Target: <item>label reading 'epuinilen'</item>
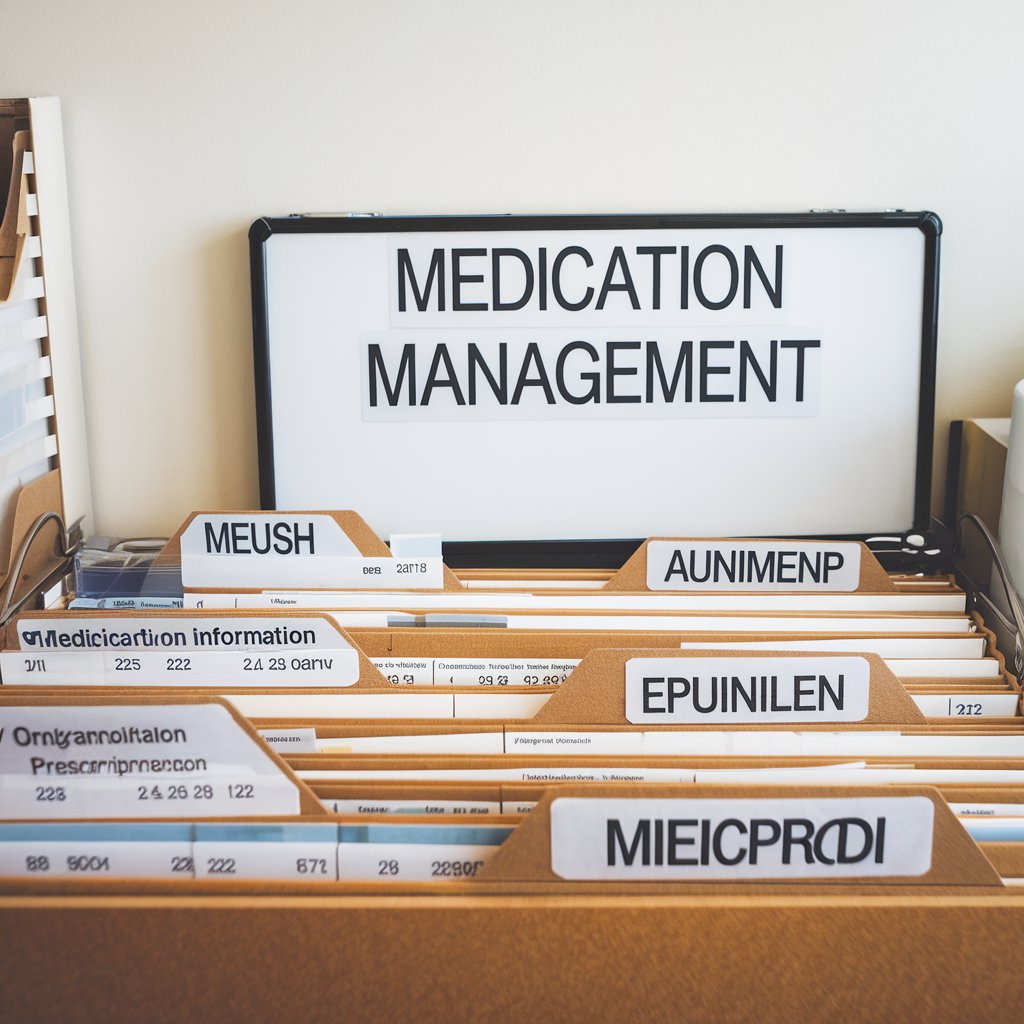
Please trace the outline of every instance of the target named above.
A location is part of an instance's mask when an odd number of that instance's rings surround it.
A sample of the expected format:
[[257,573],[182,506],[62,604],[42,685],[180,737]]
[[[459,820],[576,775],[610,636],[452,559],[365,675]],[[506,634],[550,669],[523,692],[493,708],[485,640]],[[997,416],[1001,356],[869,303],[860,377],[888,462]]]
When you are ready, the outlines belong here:
[[869,712],[870,666],[866,658],[855,656],[818,657],[632,658],[626,661],[625,676],[626,719],[632,723],[657,725],[710,723],[805,722],[833,723],[863,721]]

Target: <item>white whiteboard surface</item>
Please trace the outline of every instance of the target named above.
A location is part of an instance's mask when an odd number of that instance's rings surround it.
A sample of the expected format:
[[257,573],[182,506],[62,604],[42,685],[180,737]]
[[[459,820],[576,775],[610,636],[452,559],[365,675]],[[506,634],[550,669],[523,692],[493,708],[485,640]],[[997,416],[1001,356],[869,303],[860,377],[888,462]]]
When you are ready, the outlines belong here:
[[[266,358],[272,419],[273,491],[277,508],[353,508],[381,535],[410,530],[441,532],[446,541],[612,538],[666,535],[839,535],[905,531],[914,523],[927,235],[914,222],[903,226],[752,226],[656,228],[532,227],[524,230],[431,230],[361,228],[274,232],[264,241]],[[520,250],[533,269],[534,287],[520,309],[494,310],[493,269],[494,248]],[[528,290],[522,258],[502,255],[499,299],[511,304]],[[775,395],[758,381],[753,363],[768,377],[772,342],[778,362]],[[480,370],[481,359],[496,379],[504,356],[508,375],[501,395]],[[563,251],[558,277],[564,304],[588,302],[578,311],[555,301],[553,265]],[[745,402],[739,398],[740,341],[747,341]],[[677,365],[681,373],[673,401],[664,395]],[[440,252],[430,293],[426,279],[435,248]],[[802,395],[797,388],[797,354],[804,358]],[[640,247],[665,247],[660,257],[637,253]],[[399,273],[404,273],[405,309],[400,305]],[[600,401],[578,402],[599,386]],[[444,344],[455,377],[437,353]],[[659,265],[659,297],[654,302],[656,258]],[[377,406],[370,405],[371,375],[376,385]],[[793,339],[820,344],[785,347]]]

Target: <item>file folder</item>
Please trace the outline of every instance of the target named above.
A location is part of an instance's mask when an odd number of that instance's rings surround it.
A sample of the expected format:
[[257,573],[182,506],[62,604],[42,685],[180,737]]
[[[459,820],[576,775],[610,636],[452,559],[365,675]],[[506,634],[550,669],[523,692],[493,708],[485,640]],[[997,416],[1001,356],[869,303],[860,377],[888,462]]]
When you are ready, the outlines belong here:
[[[386,959],[363,963],[347,942],[343,967],[336,963],[325,988],[361,1000],[367,1019],[405,1006],[382,997],[378,987],[393,967],[423,1018],[450,1016],[450,1007],[433,1007],[428,994],[440,975],[459,992],[466,992],[467,942],[484,944],[494,965],[492,934],[500,928],[503,948],[548,948],[544,961],[534,961],[523,983],[529,993],[564,991],[566,979],[561,959],[550,955],[551,943],[580,955],[580,929],[597,933],[604,950],[617,949],[617,961],[595,951],[569,984],[575,1005],[595,1014],[608,1007],[587,1002],[600,990],[599,973],[636,956],[668,929],[673,950],[696,948],[724,964],[737,943],[751,944],[750,928],[766,930],[774,936],[770,963],[793,962],[795,971],[813,971],[813,983],[838,992],[887,941],[898,944],[885,952],[889,968],[906,960],[905,942],[936,954],[915,966],[946,1005],[961,1008],[961,989],[949,984],[948,945],[962,969],[989,980],[983,994],[972,996],[971,1006],[989,1006],[1011,998],[1006,972],[991,970],[991,928],[1004,943],[1020,921],[1019,887],[999,883],[999,877],[1022,877],[1024,860],[1014,842],[972,840],[941,801],[937,806],[936,857],[924,881],[805,884],[658,882],[584,882],[551,877],[550,806],[557,799],[716,797],[764,793],[773,804],[796,793],[850,799],[850,787],[752,790],[734,786],[559,786],[517,785],[527,815],[509,820],[489,814],[478,820],[515,829],[473,877],[430,882],[309,880],[285,882],[205,879],[170,881],[95,878],[11,879],[0,882],[0,917],[28,942],[41,941],[48,910],[59,910],[65,925],[46,940],[57,955],[88,965],[91,981],[66,988],[52,986],[50,1006],[70,1015],[99,997],[95,986],[142,941],[155,959],[129,986],[130,998],[150,1005],[161,986],[157,961],[170,957],[183,940],[174,921],[188,922],[187,949],[223,972],[225,941],[254,958],[272,940],[280,963],[322,964],[323,945],[353,930],[389,951]],[[905,985],[850,994],[844,1009],[852,1019],[891,1008],[907,1010]],[[496,966],[473,975],[474,1007],[499,1005],[509,998],[508,963],[501,957]],[[719,1009],[725,976],[711,969],[696,983],[691,972],[671,972],[673,997],[712,1000]],[[943,787],[942,796],[1002,803],[1020,799],[1020,782],[1003,786]],[[867,656],[901,710],[888,712],[904,722],[918,713],[877,654]],[[27,962],[8,1005],[35,1011],[38,968]],[[214,845],[194,846],[218,869],[231,862],[230,832],[218,828]],[[301,971],[272,986],[290,1006],[305,1006]],[[390,815],[346,819],[359,826],[422,827],[424,819]],[[328,791],[308,775],[308,758],[288,757],[323,802]],[[919,796],[921,788],[887,785],[869,790],[885,797]],[[439,828],[474,826],[460,814],[429,818]],[[766,1015],[795,1012],[791,997],[780,991]],[[329,856],[302,847],[294,863],[329,864]],[[570,678],[553,695],[574,708],[565,718],[577,724]],[[624,666],[623,652],[597,651],[588,657]],[[117,701],[160,702],[166,696],[122,693]],[[86,929],[110,927],[101,946],[86,941]],[[831,950],[827,964],[808,952],[810,940]],[[286,954],[280,951],[281,920],[294,930]],[[583,702],[588,715],[601,717],[605,701]],[[11,696],[2,702],[40,703],[40,695]],[[367,970],[373,984],[364,990],[352,972]],[[600,677],[617,703],[622,694],[610,692],[614,672]],[[389,785],[376,783],[370,792],[383,799]],[[437,963],[437,955],[459,967],[454,973]],[[654,649],[644,646],[633,652],[647,658]],[[376,692],[399,689],[381,680]],[[67,702],[69,696],[52,694],[46,701]],[[435,953],[424,964],[423,942]],[[994,758],[986,768],[1009,764]],[[664,653],[681,656],[677,645]]]

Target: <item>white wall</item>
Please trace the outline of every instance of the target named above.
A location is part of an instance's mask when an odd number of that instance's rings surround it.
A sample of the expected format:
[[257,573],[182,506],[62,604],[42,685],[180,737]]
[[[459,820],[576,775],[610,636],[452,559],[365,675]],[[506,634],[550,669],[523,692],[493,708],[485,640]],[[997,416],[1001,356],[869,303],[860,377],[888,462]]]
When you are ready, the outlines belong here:
[[0,0],[3,30],[0,96],[60,95],[63,102],[97,530],[131,534],[169,532],[195,507],[253,507],[257,499],[246,229],[255,216],[299,211],[468,212],[769,211],[817,207],[934,209],[944,220],[937,425],[938,492],[950,419],[1009,414],[1013,381],[1024,376],[1024,310],[1020,302],[1024,83],[1024,6],[1012,0],[896,0],[842,4],[812,0],[612,3],[587,0],[372,2],[177,0],[167,3]]

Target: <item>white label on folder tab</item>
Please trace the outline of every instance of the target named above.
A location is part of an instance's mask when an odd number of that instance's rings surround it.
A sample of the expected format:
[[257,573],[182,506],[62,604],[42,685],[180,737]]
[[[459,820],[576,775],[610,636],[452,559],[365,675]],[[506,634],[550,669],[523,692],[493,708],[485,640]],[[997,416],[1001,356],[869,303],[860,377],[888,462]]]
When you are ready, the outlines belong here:
[[17,625],[21,651],[156,650],[183,651],[229,651],[286,650],[300,648],[344,648],[350,646],[330,621],[320,617],[236,616],[200,617],[164,616],[85,616],[64,615],[45,618],[21,618]]
[[561,685],[579,660],[467,658],[446,659],[436,658],[372,658],[373,664],[395,685],[475,686],[492,687]]
[[277,514],[271,515],[222,514],[196,516],[181,536],[182,582],[187,587],[309,587],[437,589],[443,585],[441,558],[433,558],[364,557],[333,517],[320,514]]
[[515,754],[529,754],[588,755],[595,754],[642,755],[642,733],[629,731],[583,732],[579,731],[565,732],[531,731],[525,732],[505,730],[505,752]]
[[258,730],[261,739],[272,749],[279,753],[286,754],[293,754],[316,753],[318,749],[316,729],[304,727],[300,728],[268,729]]
[[920,877],[930,870],[932,859],[934,805],[926,797],[894,797],[743,799],[651,799],[556,798],[551,805],[551,867],[556,876],[572,880],[700,880],[779,879],[783,880],[872,877]]
[[193,849],[196,878],[219,879],[295,880],[304,882],[337,881],[337,825],[305,822],[282,824],[221,824],[205,823],[197,825]]
[[16,706],[0,708],[0,817],[11,819],[118,817],[122,818],[166,818],[295,814],[299,809],[299,791],[258,742],[254,741],[223,706],[212,704],[187,705],[84,706]]
[[959,817],[1005,817],[1024,818],[1024,804],[1016,803],[951,803],[949,805],[951,811]]
[[257,560],[182,555],[182,576],[185,587],[305,587],[314,588],[333,587],[352,590],[369,589],[402,590],[440,590],[443,586],[443,562],[436,558],[403,559],[386,556],[325,556],[279,561],[268,569],[266,564]]
[[434,662],[434,685],[474,686],[491,686],[560,685],[578,663],[578,660],[529,659],[477,659],[471,658],[438,659]]
[[[87,878],[193,878],[191,826],[175,825],[170,830],[183,830],[178,838],[162,840],[135,834],[132,827],[122,823],[105,826],[84,826],[76,823],[67,827],[66,839],[32,834],[37,830],[46,830],[59,837],[59,832],[44,825],[0,826],[0,875],[39,878],[66,877]],[[112,838],[102,838],[108,832]],[[76,838],[83,833],[87,838]]]
[[635,724],[757,723],[762,722],[863,722],[869,710],[870,665],[864,657],[822,657],[651,658],[629,658],[625,665],[625,703],[627,720]]
[[432,686],[434,682],[434,659],[424,658],[388,658],[372,658],[371,661],[390,682],[395,685],[421,685]]
[[409,815],[413,814],[434,815],[494,815],[503,813],[501,801],[468,801],[407,798],[385,800],[368,798],[366,799],[344,799],[332,801],[329,805],[335,814],[344,815],[375,815],[386,814]]
[[1012,717],[1016,715],[1019,699],[1016,693],[999,694],[962,692],[955,694],[913,694],[913,699],[925,717]]
[[183,533],[180,542],[182,555],[201,556],[260,557],[270,559],[322,555],[329,556],[358,555],[360,551],[332,516],[321,514],[293,514],[289,513],[253,514],[208,514],[196,516]]
[[481,870],[499,849],[498,845],[487,845],[388,843],[342,843],[338,847],[338,878],[343,881],[398,881],[439,882],[471,879]]
[[861,550],[859,544],[847,542],[653,540],[647,544],[647,586],[649,590],[666,591],[807,592],[816,591],[851,592],[857,590],[860,578]]

